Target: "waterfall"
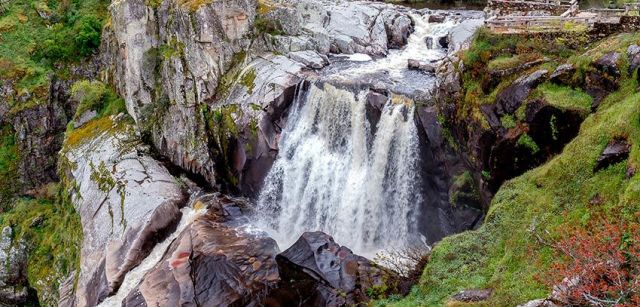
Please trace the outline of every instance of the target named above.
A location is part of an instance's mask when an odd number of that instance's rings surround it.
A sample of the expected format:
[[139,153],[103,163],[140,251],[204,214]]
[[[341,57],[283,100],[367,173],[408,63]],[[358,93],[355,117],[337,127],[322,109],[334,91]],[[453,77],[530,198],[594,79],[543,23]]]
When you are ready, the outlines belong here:
[[281,141],[279,154],[265,181],[265,185],[258,199],[259,223],[276,239],[282,248],[288,247],[305,231],[321,230],[331,235],[341,244],[348,246],[358,253],[369,255],[381,249],[401,247],[415,241],[418,234],[416,224],[420,199],[419,152],[417,129],[414,122],[414,107],[412,103],[387,101],[375,130],[371,128],[366,115],[366,91],[355,92],[337,88],[329,84],[311,86],[308,92],[298,97]]

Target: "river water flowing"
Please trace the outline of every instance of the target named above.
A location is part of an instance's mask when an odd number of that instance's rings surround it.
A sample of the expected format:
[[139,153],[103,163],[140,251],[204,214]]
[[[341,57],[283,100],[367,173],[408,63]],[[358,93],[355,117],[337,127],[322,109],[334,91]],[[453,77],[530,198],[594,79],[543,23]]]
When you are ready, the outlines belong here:
[[[322,82],[312,85],[308,91],[298,96],[281,140],[279,155],[270,172],[258,200],[259,224],[284,248],[290,246],[303,232],[320,230],[332,235],[339,244],[345,245],[362,255],[371,256],[382,250],[398,248],[419,244],[423,241],[417,227],[420,216],[421,191],[419,139],[414,117],[414,103],[409,99],[388,99],[376,127],[372,127],[367,119],[366,96],[367,91],[331,85],[338,80],[349,80],[364,75],[375,75],[382,72],[386,82],[410,88],[414,86],[428,92],[435,80],[435,76],[407,70],[407,60],[413,59],[428,63],[442,59],[447,53],[437,43],[456,22],[450,20],[435,24],[427,23],[428,16],[414,15],[415,31],[409,38],[406,48],[391,51],[387,57],[377,60],[359,61],[347,69],[333,73]],[[434,48],[427,48],[426,41],[430,36],[434,42]]]

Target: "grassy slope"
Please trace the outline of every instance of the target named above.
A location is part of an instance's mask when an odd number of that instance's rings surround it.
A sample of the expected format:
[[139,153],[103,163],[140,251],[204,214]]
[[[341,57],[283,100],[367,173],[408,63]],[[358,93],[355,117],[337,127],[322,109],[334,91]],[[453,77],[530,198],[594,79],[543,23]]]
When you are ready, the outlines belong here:
[[[494,288],[494,295],[483,306],[513,306],[531,299],[546,297],[551,290],[539,280],[551,273],[549,268],[557,259],[553,250],[538,241],[536,234],[550,242],[556,239],[570,226],[584,227],[593,216],[600,213],[610,217],[615,213],[617,218],[638,219],[634,215],[640,208],[640,176],[626,177],[627,169],[640,167],[640,96],[635,78],[625,76],[620,90],[610,95],[602,104],[596,113],[590,115],[582,125],[579,135],[567,145],[562,153],[544,165],[504,184],[494,199],[484,224],[480,229],[446,238],[436,246],[419,284],[406,299],[392,302],[399,306],[437,306],[446,304],[450,296],[461,290],[475,288]],[[627,137],[632,146],[632,152],[627,162],[619,163],[596,173],[592,172],[596,161],[610,140],[617,137]],[[549,99],[572,108],[586,108],[589,100],[579,91],[543,85],[539,90]],[[638,34],[615,36],[597,44],[583,56],[593,59],[610,50],[623,50],[632,41],[638,42]],[[599,197],[597,206],[592,200]],[[572,99],[573,103],[561,100]]]
[[[49,75],[54,74],[60,78],[66,78],[68,73],[64,64],[77,61],[91,52],[90,48],[96,48],[96,38],[99,42],[100,24],[106,20],[109,0],[47,0],[36,1],[28,0],[13,0],[5,4],[4,12],[0,13],[0,77],[15,80],[16,97],[26,93],[31,93],[30,103],[37,103],[46,97],[48,91]],[[47,14],[50,18],[42,18],[39,13]],[[12,96],[9,102],[13,106]]]

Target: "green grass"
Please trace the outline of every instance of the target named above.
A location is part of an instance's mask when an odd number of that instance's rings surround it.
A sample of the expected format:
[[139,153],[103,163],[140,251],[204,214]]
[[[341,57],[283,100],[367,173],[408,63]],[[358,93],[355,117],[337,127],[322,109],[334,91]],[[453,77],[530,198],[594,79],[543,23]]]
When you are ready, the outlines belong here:
[[[74,0],[66,1],[50,0],[46,1],[12,0],[6,6],[6,11],[0,15],[0,75],[15,82],[15,89],[18,97],[27,93],[32,93],[32,100],[43,101],[48,93],[49,74],[55,74],[62,79],[67,78],[65,69],[54,69],[54,63],[63,64],[76,62],[80,59],[89,55],[98,47],[103,23],[107,16],[107,7],[110,1],[106,0]],[[50,15],[48,19],[43,18],[38,15],[38,9]],[[15,97],[9,97],[9,103],[13,106]]]
[[573,89],[567,86],[559,85],[551,83],[544,83],[538,87],[538,89],[545,100],[550,104],[561,109],[564,109],[580,111],[586,113],[590,113],[593,98],[580,89]]
[[[492,288],[494,293],[486,306],[512,306],[533,299],[546,297],[551,290],[538,279],[554,272],[549,269],[556,259],[552,250],[536,240],[536,234],[550,242],[556,240],[568,226],[586,226],[591,217],[598,213],[632,219],[640,208],[640,174],[626,179],[627,169],[640,167],[640,94],[622,87],[621,92],[627,95],[615,102],[606,104],[585,120],[577,137],[567,145],[562,153],[544,165],[506,183],[495,196],[484,224],[480,229],[446,238],[436,246],[418,287],[406,299],[392,303],[399,306],[437,306],[445,304],[451,295],[463,289],[476,288]],[[633,147],[629,160],[596,173],[592,172],[596,161],[610,139],[626,136]],[[603,202],[596,207],[589,203],[597,195]]]
[[514,56],[502,55],[490,61],[487,65],[487,69],[492,70],[502,70],[506,69],[515,68],[523,64],[541,59],[540,55],[527,53],[526,54],[522,54]]

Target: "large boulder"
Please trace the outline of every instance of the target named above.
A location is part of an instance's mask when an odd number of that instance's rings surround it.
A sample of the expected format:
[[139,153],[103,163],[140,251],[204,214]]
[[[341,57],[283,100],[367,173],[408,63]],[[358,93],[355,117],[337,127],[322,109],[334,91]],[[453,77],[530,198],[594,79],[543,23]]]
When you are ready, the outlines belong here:
[[626,139],[615,139],[610,141],[598,159],[594,169],[596,172],[605,168],[611,165],[621,162],[625,160],[629,157],[631,146]]
[[550,81],[558,84],[571,85],[573,80],[572,79],[576,71],[576,69],[573,64],[562,64],[557,67],[550,77]]
[[397,277],[391,272],[375,265],[366,258],[353,254],[351,250],[334,242],[332,237],[321,232],[307,232],[302,235],[297,242],[284,252],[276,256],[281,279],[280,287],[273,291],[267,300],[282,304],[318,306],[339,306],[354,305],[368,300],[367,292],[371,293],[379,289],[387,289],[392,290],[396,285]]
[[209,208],[207,213],[198,217],[182,231],[169,247],[161,261],[146,274],[136,289],[132,290],[123,302],[123,306],[233,306],[262,305],[266,291],[278,281],[278,272],[274,258],[278,250],[275,241],[261,233],[257,233],[249,229],[242,212],[247,206],[246,202],[212,193],[197,200]]
[[144,259],[154,245],[161,240],[175,225],[181,215],[179,208],[185,204],[185,195],[179,183],[172,177],[164,166],[150,157],[148,150],[137,137],[133,126],[122,115],[95,120],[69,134],[62,152],[61,170],[64,182],[71,195],[72,202],[80,217],[84,236],[81,251],[80,271],[75,294],[75,305],[80,306],[93,306],[118,289],[127,273]]
[[492,128],[496,129],[501,127],[500,117],[505,114],[513,114],[521,105],[529,95],[531,91],[541,83],[545,81],[548,73],[548,70],[538,70],[530,74],[526,75],[519,78],[506,88],[498,93],[495,104],[482,106],[482,110],[487,118],[489,123]]

